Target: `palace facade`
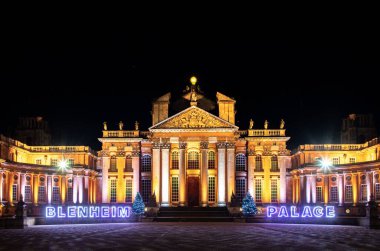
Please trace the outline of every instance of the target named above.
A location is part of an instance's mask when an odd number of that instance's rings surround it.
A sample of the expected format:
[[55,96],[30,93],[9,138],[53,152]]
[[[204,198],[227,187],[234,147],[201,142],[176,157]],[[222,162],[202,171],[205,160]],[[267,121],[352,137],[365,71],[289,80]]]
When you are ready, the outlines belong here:
[[[125,130],[121,121],[117,130],[109,129],[105,121],[103,125],[102,137],[98,139],[102,144],[101,150],[96,153],[86,146],[30,146],[16,140],[2,136],[0,140],[0,201],[4,204],[14,204],[22,197],[26,203],[37,207],[48,204],[119,203],[132,203],[138,191],[146,202],[154,198],[159,206],[227,206],[235,200],[241,201],[247,192],[251,193],[258,204],[277,204],[284,203],[297,204],[314,203],[344,205],[358,205],[369,202],[371,194],[380,203],[380,145],[376,138],[361,144],[338,144],[302,145],[292,155],[286,144],[290,137],[286,136],[285,121],[279,121],[278,128],[270,128],[266,120],[263,128],[259,129],[252,119],[247,129],[239,129],[235,124],[235,100],[221,93],[216,93],[216,102],[207,99],[199,89],[195,78],[191,78],[191,83],[179,99],[172,101],[170,92],[152,102],[152,126],[146,131],[142,131],[136,121],[134,130]],[[63,160],[69,168],[58,168]]]

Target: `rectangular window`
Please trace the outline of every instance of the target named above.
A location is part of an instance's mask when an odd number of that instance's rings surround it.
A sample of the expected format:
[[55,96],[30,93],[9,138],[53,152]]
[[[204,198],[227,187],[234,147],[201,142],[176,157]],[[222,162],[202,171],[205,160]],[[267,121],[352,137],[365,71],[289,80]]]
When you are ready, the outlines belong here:
[[58,164],[58,160],[56,159],[51,159],[51,166],[57,166]]
[[255,198],[256,202],[262,202],[262,180],[260,179],[255,179]]
[[111,203],[116,202],[117,192],[117,180],[113,179],[109,181],[111,182],[110,185],[110,201]]
[[365,202],[368,201],[367,196],[367,185],[365,184],[361,184],[360,198],[360,202],[361,201]]
[[24,201],[27,202],[31,202],[31,187],[30,185],[26,185],[25,188],[25,196]]
[[317,186],[316,189],[316,198],[317,202],[323,202],[322,186]]
[[52,202],[57,204],[58,203],[60,202],[60,198],[59,187],[57,186],[53,186],[52,197]]
[[380,200],[380,183],[376,183],[375,186],[375,199],[376,201]]
[[69,167],[73,167],[74,165],[74,159],[68,159],[68,165]]
[[330,201],[333,202],[338,202],[338,187],[336,186],[332,186],[330,189]]
[[145,203],[149,201],[149,198],[151,194],[151,180],[149,179],[143,179],[142,182],[142,194],[143,200]]
[[349,158],[349,163],[356,163],[356,158]]
[[39,186],[38,191],[38,202],[45,202],[46,198],[45,193],[45,186]]
[[353,198],[352,185],[346,185],[345,188],[345,202],[352,202],[353,200]]
[[42,164],[42,160],[40,159],[36,159],[36,163],[37,165],[41,165]]
[[333,158],[333,165],[339,165],[340,163],[339,158]]
[[278,202],[277,193],[277,187],[278,189],[277,183],[277,179],[271,179],[271,202],[274,203]]
[[17,184],[13,184],[12,189],[12,197],[13,201],[18,201],[17,194],[18,196],[18,188]]
[[240,178],[236,179],[235,187],[236,191],[236,195],[240,202],[241,201],[242,201],[245,195],[245,189],[246,183],[244,178]]
[[131,157],[127,157],[126,159],[126,163],[125,170],[127,172],[133,172],[132,163],[132,159]]
[[213,176],[209,176],[208,179],[208,201],[211,202],[215,202],[215,177]]
[[171,191],[172,189],[172,194],[171,198],[172,202],[178,202],[179,198],[178,195],[179,188],[178,187],[178,178],[177,176],[173,176],[172,179],[172,186]]
[[72,203],[73,201],[73,189],[72,187],[68,187],[67,194],[67,201],[68,203]]
[[129,179],[127,180],[126,181],[126,193],[125,202],[127,203],[131,203],[132,201],[132,185],[133,180]]
[[256,155],[255,162],[255,171],[260,172],[264,171],[263,170],[262,165],[262,159],[260,155],[258,155],[257,157]]

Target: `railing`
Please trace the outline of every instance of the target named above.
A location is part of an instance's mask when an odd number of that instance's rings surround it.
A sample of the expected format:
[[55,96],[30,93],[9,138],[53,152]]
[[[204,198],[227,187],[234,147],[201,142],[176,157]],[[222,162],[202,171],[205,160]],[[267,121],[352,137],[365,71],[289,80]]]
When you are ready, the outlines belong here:
[[356,150],[360,150],[366,147],[366,144],[317,144],[313,145],[303,145],[299,146],[298,150],[301,151],[339,151]]
[[135,138],[140,136],[139,133],[140,132],[135,130],[133,131],[127,131],[123,130],[115,131],[110,131],[106,130],[108,131],[103,131],[103,137],[106,138],[118,138],[116,137],[123,138]]
[[254,129],[249,129],[248,132],[248,136],[251,137],[268,137],[281,136],[285,136],[285,129],[262,129],[258,130]]
[[86,146],[30,146],[19,141],[14,139],[8,138],[2,135],[0,135],[1,142],[2,141],[6,142],[11,145],[25,149],[34,152],[89,152],[95,155],[96,155],[95,151],[93,151],[90,147]]

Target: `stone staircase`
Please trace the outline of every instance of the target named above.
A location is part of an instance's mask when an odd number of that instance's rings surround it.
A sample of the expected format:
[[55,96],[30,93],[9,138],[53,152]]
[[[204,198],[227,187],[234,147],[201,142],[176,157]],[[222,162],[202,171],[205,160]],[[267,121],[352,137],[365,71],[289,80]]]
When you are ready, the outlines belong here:
[[227,207],[161,207],[157,215],[153,220],[159,222],[232,222],[234,217],[231,217],[228,211]]

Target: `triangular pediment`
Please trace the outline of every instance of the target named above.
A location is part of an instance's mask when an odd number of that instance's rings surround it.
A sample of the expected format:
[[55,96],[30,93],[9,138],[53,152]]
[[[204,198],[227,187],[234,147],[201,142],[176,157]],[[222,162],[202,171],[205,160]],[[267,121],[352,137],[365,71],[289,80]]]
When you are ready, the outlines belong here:
[[198,129],[225,128],[238,130],[238,127],[210,113],[196,106],[192,106],[184,110],[149,128],[149,130],[156,129]]

